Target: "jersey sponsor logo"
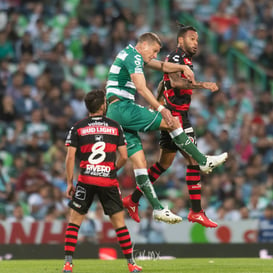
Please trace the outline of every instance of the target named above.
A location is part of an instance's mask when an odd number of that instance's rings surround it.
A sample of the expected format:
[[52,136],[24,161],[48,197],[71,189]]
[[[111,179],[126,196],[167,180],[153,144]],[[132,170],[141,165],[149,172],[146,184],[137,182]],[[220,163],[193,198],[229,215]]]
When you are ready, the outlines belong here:
[[171,58],[177,63],[178,63],[180,58],[180,56],[179,55],[175,55]]
[[85,169],[84,174],[88,174],[88,175],[104,177],[109,177],[111,169],[111,167],[110,166],[102,165],[87,164],[86,167],[86,171]]
[[118,135],[118,129],[114,127],[104,126],[87,126],[89,127],[80,128],[79,131],[79,135],[84,136],[86,135],[101,134]]
[[135,60],[134,62],[136,66],[141,66],[141,62],[142,58],[140,55],[136,55],[134,56]]

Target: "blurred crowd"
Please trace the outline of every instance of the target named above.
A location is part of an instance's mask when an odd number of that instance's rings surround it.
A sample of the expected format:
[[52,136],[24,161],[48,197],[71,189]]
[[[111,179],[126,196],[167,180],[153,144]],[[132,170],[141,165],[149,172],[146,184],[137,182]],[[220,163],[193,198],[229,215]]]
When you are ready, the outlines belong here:
[[[84,94],[92,89],[105,87],[108,70],[117,52],[130,43],[134,45],[139,35],[148,31],[155,31],[164,42],[159,58],[163,60],[167,53],[176,47],[176,32],[175,21],[180,19],[181,14],[187,13],[217,34],[219,45],[219,52],[211,52],[201,38],[198,53],[194,58],[195,77],[199,81],[211,81],[219,83],[220,91],[212,94],[207,90],[194,91],[191,107],[191,120],[196,133],[199,150],[207,154],[229,153],[229,158],[225,165],[216,169],[213,173],[202,177],[202,202],[208,216],[216,220],[261,219],[264,215],[265,208],[273,204],[273,96],[269,89],[261,89],[241,76],[232,80],[227,72],[226,55],[229,47],[235,47],[264,69],[269,78],[273,77],[273,2],[264,0],[181,0],[165,1],[152,1],[152,9],[146,9],[149,1],[143,0],[134,1],[102,0],[93,1],[85,0],[44,0],[40,1],[22,0],[8,0],[0,2],[0,183],[0,219],[10,221],[23,219],[42,220],[67,219],[66,187],[64,165],[66,152],[64,141],[68,130],[74,122],[87,115],[83,101]],[[189,208],[189,200],[185,176],[186,161],[178,154],[172,166],[154,185],[160,199],[178,214],[186,218]],[[159,132],[141,135],[149,166],[159,159]],[[123,196],[130,194],[136,185],[129,161],[119,173],[120,186]],[[91,230],[101,231],[101,222],[104,218],[99,205],[95,204],[86,218],[86,227],[81,229],[89,235]],[[154,93],[163,74],[146,70],[147,83]],[[150,210],[146,200],[141,198],[140,212],[145,220],[149,218]],[[151,21],[149,15],[151,11],[158,15]],[[138,103],[148,106],[139,96]],[[170,16],[168,22],[161,20],[166,15]]]

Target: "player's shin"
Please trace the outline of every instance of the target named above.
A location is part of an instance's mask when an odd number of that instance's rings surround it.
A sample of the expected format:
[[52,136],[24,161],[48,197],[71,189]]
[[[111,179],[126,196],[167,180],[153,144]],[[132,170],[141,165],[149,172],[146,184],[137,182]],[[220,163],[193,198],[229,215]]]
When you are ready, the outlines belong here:
[[[160,164],[159,162],[155,162],[148,170],[148,176],[152,184],[166,171]],[[143,194],[142,193],[139,187],[137,187],[135,191],[132,193],[132,197],[131,197],[133,202],[138,203]]]
[[80,226],[77,225],[72,223],[68,223],[65,235],[65,244],[64,248],[65,254],[65,258],[63,272],[72,272],[72,263],[73,255],[75,251],[76,246],[78,237],[78,233]]
[[149,179],[147,169],[135,169],[134,172],[136,180],[136,182],[139,187],[150,203],[152,205],[153,209],[163,209],[163,207],[160,203],[155,192],[152,184]]
[[128,230],[126,226],[116,229],[116,232],[117,238],[123,253],[125,257],[128,261],[128,263],[134,263],[133,256],[132,257],[133,250],[130,235]]
[[198,212],[202,210],[201,205],[201,192],[200,173],[200,169],[198,165],[189,165],[187,166],[186,177],[186,181],[190,199],[191,207],[194,212]]
[[199,151],[194,143],[189,139],[187,135],[183,130],[182,128],[178,128],[169,133],[172,138],[174,142],[180,149],[184,151],[197,161],[199,165],[205,165],[207,160],[206,156]]
[[141,272],[143,268],[137,265],[136,264],[133,255],[133,248],[130,235],[128,230],[127,227],[128,226],[124,226],[117,229],[116,228],[116,232],[117,238],[119,243],[125,258],[127,259],[128,266],[129,270],[129,272]]

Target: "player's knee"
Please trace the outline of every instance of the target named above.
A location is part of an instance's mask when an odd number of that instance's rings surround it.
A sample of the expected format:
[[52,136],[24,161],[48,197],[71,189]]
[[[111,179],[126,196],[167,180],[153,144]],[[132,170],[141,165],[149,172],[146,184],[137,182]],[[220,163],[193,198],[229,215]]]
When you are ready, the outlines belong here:
[[117,229],[125,226],[125,224],[124,215],[119,215],[117,216],[116,214],[116,217],[110,216],[110,218],[112,225],[115,228],[113,229]]
[[167,124],[164,119],[163,121],[162,119],[161,125],[160,123],[160,128],[161,130],[165,130],[169,132],[170,132],[181,127],[181,125],[179,121],[180,120],[178,120],[175,118],[173,118],[173,122],[172,125]]

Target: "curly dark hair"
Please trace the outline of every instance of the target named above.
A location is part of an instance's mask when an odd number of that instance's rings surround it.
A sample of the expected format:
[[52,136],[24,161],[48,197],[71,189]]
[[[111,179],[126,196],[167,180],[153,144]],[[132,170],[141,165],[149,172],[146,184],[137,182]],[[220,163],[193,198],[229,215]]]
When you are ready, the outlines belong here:
[[176,24],[176,25],[178,29],[177,38],[177,42],[179,37],[183,37],[185,34],[186,33],[191,30],[192,31],[198,32],[197,31],[193,26],[187,26],[183,24],[182,24],[177,21]]

